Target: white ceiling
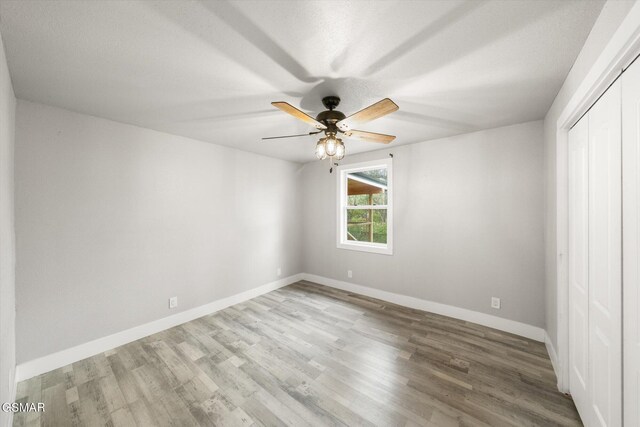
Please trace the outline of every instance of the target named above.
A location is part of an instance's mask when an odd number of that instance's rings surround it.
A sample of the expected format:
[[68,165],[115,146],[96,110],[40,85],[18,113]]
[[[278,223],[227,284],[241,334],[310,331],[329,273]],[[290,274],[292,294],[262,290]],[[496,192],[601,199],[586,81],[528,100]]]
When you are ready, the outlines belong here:
[[[322,110],[321,97],[334,94],[343,98],[339,109],[348,115],[384,97],[391,97],[401,109],[360,129],[398,135],[394,144],[404,144],[543,118],[584,42],[602,6],[602,1],[280,1],[24,1],[0,0],[0,25],[16,97],[267,155],[300,162],[313,160],[314,137],[260,142],[260,137],[302,133],[313,129],[269,105],[271,101],[287,101],[314,115]],[[347,154],[382,148],[377,144],[348,140]]]

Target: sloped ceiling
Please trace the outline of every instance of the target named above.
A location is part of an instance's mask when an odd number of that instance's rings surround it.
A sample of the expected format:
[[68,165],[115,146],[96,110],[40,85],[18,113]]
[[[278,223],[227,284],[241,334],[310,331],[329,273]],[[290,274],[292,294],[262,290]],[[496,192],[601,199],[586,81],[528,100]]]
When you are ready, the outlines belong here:
[[[261,142],[260,137],[302,133],[313,129],[270,106],[271,101],[287,101],[314,115],[322,110],[321,97],[335,94],[343,98],[339,109],[348,115],[386,96],[398,103],[400,111],[362,127],[366,130],[398,135],[394,144],[412,143],[456,134],[543,118],[582,46],[602,6],[602,1],[230,1],[0,1],[0,29],[6,48],[11,76],[17,97],[80,112],[298,162],[313,161],[314,137]],[[377,144],[348,140],[347,154],[382,148]]]

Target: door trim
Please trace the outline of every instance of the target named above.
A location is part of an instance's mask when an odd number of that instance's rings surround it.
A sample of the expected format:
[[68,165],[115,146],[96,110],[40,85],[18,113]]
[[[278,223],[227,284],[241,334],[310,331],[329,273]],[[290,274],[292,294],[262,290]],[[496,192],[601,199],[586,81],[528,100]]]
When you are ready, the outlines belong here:
[[622,183],[623,195],[622,214],[624,231],[623,238],[623,308],[623,367],[624,371],[623,388],[624,426],[640,426],[640,410],[638,403],[640,399],[640,290],[638,286],[640,278],[640,136],[638,132],[640,105],[640,61],[637,61],[621,79],[621,87],[626,96],[622,101],[622,122],[626,124],[622,130],[623,155],[622,164],[623,176]]

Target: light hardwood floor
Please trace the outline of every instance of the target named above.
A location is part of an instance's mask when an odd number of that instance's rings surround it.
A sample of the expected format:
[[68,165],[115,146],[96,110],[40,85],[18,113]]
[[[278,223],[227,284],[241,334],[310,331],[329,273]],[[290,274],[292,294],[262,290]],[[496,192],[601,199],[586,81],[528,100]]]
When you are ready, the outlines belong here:
[[327,425],[430,426],[524,426],[581,425],[572,400],[558,392],[552,367],[543,344],[467,322],[399,306],[307,282],[301,282],[20,383],[17,392],[19,402],[45,402],[45,413],[16,414],[13,425],[78,426],[110,425],[141,426]]

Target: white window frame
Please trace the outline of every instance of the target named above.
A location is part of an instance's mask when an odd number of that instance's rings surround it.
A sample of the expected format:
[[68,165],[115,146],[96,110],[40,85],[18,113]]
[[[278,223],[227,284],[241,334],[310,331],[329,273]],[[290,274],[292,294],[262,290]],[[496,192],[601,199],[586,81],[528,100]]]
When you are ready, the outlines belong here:
[[[393,183],[392,158],[386,159],[352,164],[342,165],[337,168],[337,179],[338,183],[337,196],[337,248],[389,255],[393,255]],[[378,169],[387,168],[387,244],[380,243],[362,242],[347,240],[346,235],[346,229],[347,211],[349,208],[347,204],[347,177],[348,173]],[[376,205],[371,206],[358,206],[357,208],[381,209]]]

